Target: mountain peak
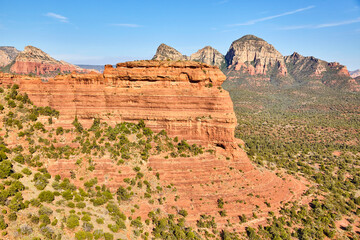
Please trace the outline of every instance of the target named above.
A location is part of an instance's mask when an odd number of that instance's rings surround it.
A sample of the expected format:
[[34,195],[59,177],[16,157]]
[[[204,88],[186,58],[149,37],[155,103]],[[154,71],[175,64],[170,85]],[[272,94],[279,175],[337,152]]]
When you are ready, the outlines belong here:
[[190,60],[193,61],[202,62],[211,65],[217,66],[220,68],[222,68],[225,64],[225,57],[217,50],[210,46],[205,46],[205,47],[199,50],[195,53],[190,56]]
[[1,67],[5,66],[9,64],[13,61],[14,61],[17,56],[18,55],[20,51],[18,51],[15,47],[11,46],[2,46],[4,47],[0,47],[0,67]]
[[248,41],[252,40],[259,41],[263,41],[265,42],[265,40],[262,40],[264,39],[258,37],[254,35],[252,35],[248,34],[250,35],[246,35],[234,41],[234,42],[241,41]]
[[174,48],[163,43],[161,44],[160,44],[152,60],[175,60],[173,61],[182,60],[187,60],[187,57],[183,55],[178,51]]
[[[241,75],[241,73],[247,73],[251,75],[261,75],[268,76],[272,72],[274,76],[278,75],[285,76],[287,75],[287,71],[284,60],[283,55],[274,48],[273,46],[262,39],[257,37],[253,35],[246,35],[241,38],[233,42],[230,47],[225,57],[230,69],[233,69]],[[274,68],[277,71],[273,71]]]

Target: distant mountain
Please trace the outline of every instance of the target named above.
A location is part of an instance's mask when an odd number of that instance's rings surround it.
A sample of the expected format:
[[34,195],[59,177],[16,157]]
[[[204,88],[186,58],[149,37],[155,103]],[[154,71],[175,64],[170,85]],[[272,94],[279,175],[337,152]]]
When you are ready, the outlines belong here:
[[91,70],[95,70],[101,73],[104,71],[104,65],[89,65],[77,64],[75,65],[83,69]]
[[152,60],[172,60],[176,61],[181,60],[186,60],[189,58],[186,56],[181,54],[180,52],[173,48],[165,44],[161,44],[157,49],[156,53],[153,58]]
[[49,55],[38,48],[31,46],[26,46],[23,51],[20,52],[13,47],[0,47],[0,56],[4,56],[1,63],[5,64],[1,66],[0,70],[4,72],[9,72],[19,74],[29,74],[40,75],[44,77],[51,77],[60,74],[65,73],[69,73],[73,71],[84,72],[88,72],[88,71],[69,63],[63,61],[59,61],[53,58]]
[[332,62],[330,63],[316,58],[312,56],[310,57],[305,57],[295,52],[291,55],[285,57],[285,61],[288,68],[289,74],[291,74],[298,83],[304,83],[315,80],[320,80],[324,84],[331,87],[341,87],[339,88],[347,87],[351,88],[353,84],[350,80],[350,75],[346,67],[336,62]]
[[351,77],[354,78],[358,77],[359,75],[360,77],[360,69],[356,69],[358,70],[352,71],[349,72]]
[[17,56],[18,55],[20,51],[18,51],[15,47],[7,46],[2,46],[4,47],[0,47],[0,67],[3,67],[9,64],[13,61],[14,61]]
[[[289,56],[284,56],[271,45],[264,40],[253,35],[245,35],[232,43],[225,57],[221,53],[209,46],[201,49],[189,57],[184,56],[180,52],[173,48],[164,44],[159,46],[153,60],[191,60],[205,63],[217,66],[222,70],[227,77],[226,86],[238,85],[261,86],[292,86],[302,84],[309,84],[312,86],[325,86],[353,91],[360,91],[360,82],[352,79],[346,67],[336,62],[327,62],[314,57],[305,57],[296,52]],[[359,71],[354,71],[352,76],[358,76]]]
[[273,46],[262,39],[252,35],[246,35],[232,43],[225,57],[227,64],[227,68],[224,72],[228,77],[229,80],[238,81],[252,85],[264,85],[269,83],[277,85],[280,84],[287,84],[293,81],[291,77],[287,73],[287,69],[285,64],[283,55],[274,48]]
[[190,56],[190,60],[193,61],[202,62],[211,65],[217,66],[221,69],[225,67],[226,67],[225,57],[218,51],[210,46],[206,46]]

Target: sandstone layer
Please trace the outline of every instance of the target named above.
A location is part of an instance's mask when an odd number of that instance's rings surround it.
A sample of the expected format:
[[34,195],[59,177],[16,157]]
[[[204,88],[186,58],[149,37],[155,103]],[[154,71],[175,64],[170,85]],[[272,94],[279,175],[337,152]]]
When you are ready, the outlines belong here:
[[234,129],[236,125],[236,118],[233,110],[233,106],[228,92],[222,90],[221,85],[226,78],[218,68],[200,63],[192,62],[154,61],[137,61],[117,64],[115,69],[110,64],[106,66],[103,74],[92,73],[88,74],[75,74],[57,76],[45,83],[38,79],[26,79],[15,76],[10,77],[10,82],[19,82],[20,90],[26,92],[34,103],[39,106],[50,106],[60,111],[62,118],[62,124],[69,126],[76,115],[86,126],[92,125],[93,118],[99,118],[110,123],[125,121],[137,122],[142,118],[149,127],[156,131],[164,129],[172,136],[178,136],[196,143],[205,144],[212,143],[224,146],[230,146],[234,141]]

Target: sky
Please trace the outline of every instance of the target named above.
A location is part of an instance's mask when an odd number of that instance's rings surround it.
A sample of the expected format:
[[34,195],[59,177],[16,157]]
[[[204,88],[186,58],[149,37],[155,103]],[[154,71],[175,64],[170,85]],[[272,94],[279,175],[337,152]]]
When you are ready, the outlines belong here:
[[210,45],[225,55],[232,42],[247,34],[252,34],[264,39],[284,55],[290,55],[295,51],[305,56],[313,56],[328,61],[336,61],[347,66],[349,70],[360,69],[360,0],[319,0],[277,1],[259,0],[255,1],[229,0],[134,0],[130,1],[114,0],[70,0],[23,1],[17,0],[0,0],[0,46],[13,46],[20,50],[29,45],[37,47],[59,60],[64,60],[74,64],[115,64],[119,62],[152,58],[158,46],[163,43],[173,47],[185,55],[189,55],[204,47]]

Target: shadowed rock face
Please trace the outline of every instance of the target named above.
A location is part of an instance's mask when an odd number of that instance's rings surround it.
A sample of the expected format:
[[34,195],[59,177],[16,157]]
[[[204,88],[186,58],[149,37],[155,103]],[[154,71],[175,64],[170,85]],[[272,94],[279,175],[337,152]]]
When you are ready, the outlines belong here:
[[0,47],[0,67],[3,67],[9,64],[13,61],[14,61],[16,57],[19,53],[19,51],[14,47],[10,47],[11,46],[7,47]]
[[182,60],[186,60],[189,58],[186,56],[181,54],[180,52],[173,48],[165,44],[161,44],[158,48],[152,60],[170,60],[175,61]]
[[229,147],[234,141],[234,129],[236,125],[236,119],[228,92],[222,90],[221,85],[225,79],[224,74],[216,67],[200,63],[185,61],[180,62],[168,61],[137,61],[135,62],[119,63],[115,69],[110,65],[105,66],[104,74],[74,74],[62,76],[57,76],[46,83],[42,83],[40,79],[25,80],[20,79],[20,89],[26,92],[35,104],[41,106],[50,106],[60,111],[63,125],[70,125],[76,115],[84,124],[90,126],[94,118],[99,118],[111,123],[124,121],[137,122],[141,119],[145,120],[147,125],[157,132],[164,129],[172,136],[178,136],[196,143],[204,144],[213,143]]
[[63,61],[59,61],[53,58],[46,53],[39,49],[35,47],[31,46],[26,46],[24,50],[17,55],[15,62],[11,67],[10,71],[17,74],[27,74],[34,73],[32,74],[40,75],[55,72],[55,71],[61,73],[66,72],[77,71],[81,71],[82,69],[74,65],[67,63]]
[[204,63],[215,66],[221,68],[225,66],[225,57],[218,51],[210,46],[206,46],[190,56],[190,60]]

